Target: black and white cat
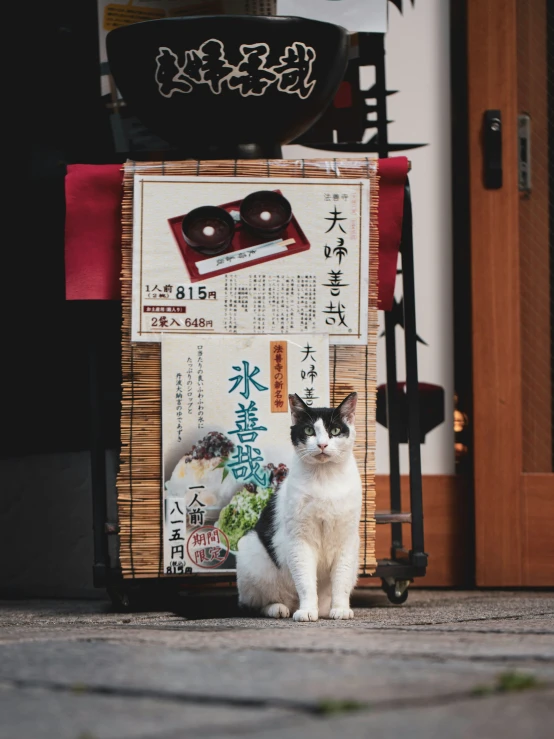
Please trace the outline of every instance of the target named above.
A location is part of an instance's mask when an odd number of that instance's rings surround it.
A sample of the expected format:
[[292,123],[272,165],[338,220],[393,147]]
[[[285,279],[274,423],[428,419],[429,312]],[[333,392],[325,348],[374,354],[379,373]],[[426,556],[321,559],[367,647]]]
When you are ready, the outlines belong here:
[[359,548],[359,523],[362,500],[362,483],[354,457],[356,393],[352,393],[336,408],[310,408],[296,395],[288,395],[292,416],[291,437],[295,452],[289,473],[282,486],[270,499],[255,528],[239,541],[237,560],[237,581],[240,605],[261,611],[264,616],[275,618],[288,618],[292,612],[294,621],[317,621],[319,617],[337,619],[351,619],[350,596],[357,580]]

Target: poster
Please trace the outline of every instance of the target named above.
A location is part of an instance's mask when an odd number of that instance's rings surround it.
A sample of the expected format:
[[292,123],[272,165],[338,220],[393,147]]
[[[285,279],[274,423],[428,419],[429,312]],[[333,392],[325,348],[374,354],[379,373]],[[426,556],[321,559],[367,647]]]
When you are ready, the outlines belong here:
[[165,334],[162,339],[162,417],[164,573],[168,575],[218,571],[227,572],[235,570],[235,554],[239,539],[254,526],[263,508],[285,478],[293,455],[290,433],[289,393],[297,393],[308,406],[329,406],[329,343],[326,335],[254,336],[174,336]]
[[[162,334],[269,334],[328,333],[332,344],[363,345],[367,343],[369,258],[369,179],[256,178],[157,176],[136,175],[134,193],[132,341],[159,342]],[[251,230],[240,206],[246,197],[255,199],[268,191],[277,195],[289,222],[278,235]],[[191,245],[191,240],[218,229],[222,210],[226,211],[221,227],[229,228],[230,241],[223,252],[214,256],[200,252]],[[196,208],[216,205],[219,215],[199,232]],[[260,218],[271,215],[269,211],[261,210]]]

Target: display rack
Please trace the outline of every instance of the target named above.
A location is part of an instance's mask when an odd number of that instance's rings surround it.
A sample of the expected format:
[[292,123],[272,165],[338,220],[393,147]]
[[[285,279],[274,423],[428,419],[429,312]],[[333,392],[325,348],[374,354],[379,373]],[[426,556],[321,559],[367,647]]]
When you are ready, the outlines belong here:
[[[395,321],[390,311],[385,311],[386,397],[390,471],[390,510],[376,513],[376,524],[390,525],[391,535],[390,557],[378,560],[377,568],[371,577],[381,579],[382,587],[391,603],[400,604],[406,601],[410,582],[426,574],[427,563],[424,542],[419,402],[412,209],[410,184],[405,183],[401,242],[400,246],[403,295],[404,340],[406,381],[407,429],[403,429],[399,411],[399,392],[397,380]],[[107,589],[116,608],[129,609],[139,604],[160,602],[160,593],[173,593],[183,588],[185,579],[197,585],[234,582],[234,576],[188,576],[184,578],[156,578],[125,581],[117,564],[117,523],[108,517],[108,498],[116,493],[107,487],[103,423],[98,380],[98,351],[102,338],[92,326],[89,362],[90,374],[91,428],[91,468],[94,534],[94,585]],[[375,67],[376,80],[372,94],[376,101],[377,120],[372,125],[377,133],[367,144],[348,142],[310,144],[309,132],[301,138],[304,145],[334,151],[376,152],[381,160],[389,157],[385,72],[384,34],[357,34],[358,49],[356,58],[350,62],[356,66],[371,65]],[[400,438],[408,435],[410,511],[401,511]],[[407,524],[411,530],[411,549],[405,549],[403,542],[403,527]],[[365,120],[368,111],[363,106],[362,111]]]

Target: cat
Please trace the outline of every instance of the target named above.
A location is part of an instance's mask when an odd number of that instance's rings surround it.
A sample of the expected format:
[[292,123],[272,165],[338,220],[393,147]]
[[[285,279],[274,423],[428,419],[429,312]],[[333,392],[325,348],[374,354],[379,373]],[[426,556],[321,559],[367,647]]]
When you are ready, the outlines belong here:
[[350,607],[350,595],[356,583],[358,571],[359,535],[358,529],[362,502],[362,483],[353,453],[355,431],[354,427],[357,393],[351,393],[335,408],[309,408],[297,394],[288,395],[292,418],[291,437],[295,453],[288,475],[281,486],[271,497],[255,527],[239,541],[237,557],[237,582],[240,606],[273,618],[288,618],[292,612],[294,621],[317,621],[319,617],[335,619],[353,619],[353,612]]

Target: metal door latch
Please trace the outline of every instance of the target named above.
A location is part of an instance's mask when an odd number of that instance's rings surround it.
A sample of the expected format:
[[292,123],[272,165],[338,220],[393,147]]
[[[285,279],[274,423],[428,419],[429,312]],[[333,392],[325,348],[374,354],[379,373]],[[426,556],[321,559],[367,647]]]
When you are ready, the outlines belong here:
[[502,123],[500,110],[488,110],[484,112],[483,135],[483,176],[485,189],[498,189],[502,187],[503,180],[502,163]]

